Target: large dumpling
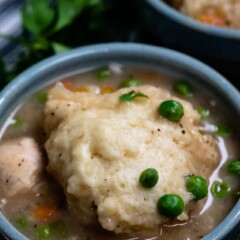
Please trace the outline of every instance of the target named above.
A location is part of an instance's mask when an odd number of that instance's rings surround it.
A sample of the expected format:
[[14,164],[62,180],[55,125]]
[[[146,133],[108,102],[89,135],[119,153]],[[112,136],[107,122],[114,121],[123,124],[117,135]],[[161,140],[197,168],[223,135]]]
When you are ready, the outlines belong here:
[[[214,139],[207,134],[200,136],[199,131],[201,126],[198,114],[188,102],[172,97],[170,93],[158,88],[150,86],[142,86],[134,89],[146,94],[149,98],[139,98],[131,102],[119,102],[119,95],[131,91],[127,87],[110,94],[98,95],[91,93],[84,93],[72,92],[66,89],[61,85],[57,85],[50,91],[48,100],[45,107],[45,127],[48,139],[45,145],[49,160],[47,169],[54,176],[64,189],[69,207],[74,214],[85,224],[92,224],[99,222],[103,228],[117,233],[130,231],[135,229],[152,228],[166,221],[168,219],[158,213],[156,205],[158,198],[167,193],[172,193],[181,196],[186,205],[193,198],[192,194],[186,191],[185,185],[186,177],[193,174],[199,175],[208,178],[212,170],[216,167],[218,156]],[[185,113],[183,117],[179,123],[169,121],[158,115],[157,110],[160,103],[167,99],[175,99],[182,103]],[[147,168],[156,168],[159,175],[159,182],[151,189],[145,189],[139,185],[139,175]],[[177,219],[184,220],[188,218],[187,213],[183,212]]]

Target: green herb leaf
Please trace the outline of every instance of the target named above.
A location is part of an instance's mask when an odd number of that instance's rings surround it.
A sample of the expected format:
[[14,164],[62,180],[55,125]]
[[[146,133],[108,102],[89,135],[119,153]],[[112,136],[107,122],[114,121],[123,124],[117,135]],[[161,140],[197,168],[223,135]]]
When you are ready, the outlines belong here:
[[89,0],[89,6],[94,6],[92,7],[97,6],[101,5],[102,1],[103,0]]
[[105,80],[105,79],[110,77],[111,75],[111,71],[107,69],[104,69],[97,71],[96,75],[99,80]]
[[54,51],[55,54],[61,53],[67,51],[71,49],[71,48],[67,46],[60,43],[54,42],[52,42],[52,47]]
[[15,128],[19,128],[23,126],[24,122],[23,120],[18,117],[15,117],[13,120],[14,122],[11,126]]
[[52,235],[52,233],[50,227],[46,225],[42,226],[40,226],[36,228],[36,235],[40,238],[46,238]]
[[18,217],[15,221],[16,225],[18,226],[16,227],[23,228],[24,228],[28,226],[28,222],[25,218],[21,217]]
[[140,97],[148,98],[148,96],[140,92],[137,92],[133,90],[134,91],[127,92],[129,93],[122,94],[119,98],[119,100],[123,102],[130,101],[134,100],[135,98]]
[[47,101],[48,93],[43,91],[40,92],[39,91],[36,95],[36,98],[38,102],[42,104],[46,102]]
[[22,10],[22,18],[23,24],[27,30],[37,36],[41,35],[50,25],[53,22],[55,15],[53,8],[51,8],[49,0],[26,0]]
[[205,132],[201,130],[197,131],[199,132],[199,134],[203,136],[204,134],[205,136]]
[[67,236],[68,230],[66,225],[63,221],[59,220],[52,222],[50,225],[51,232],[55,235],[59,235],[63,237]]
[[232,130],[228,125],[220,123],[220,124],[215,125],[215,134],[216,134],[223,137],[228,137],[232,134]]
[[23,45],[27,47],[29,50],[37,52],[38,51],[45,51],[49,50],[50,46],[49,42],[44,39],[39,39],[37,40],[33,41],[35,42],[23,42]]
[[228,173],[236,176],[240,176],[240,159],[236,159],[238,160],[232,160],[229,162],[227,162],[226,167],[226,171],[227,169]]
[[211,112],[207,109],[202,108],[204,107],[199,107],[198,106],[197,111],[203,120],[205,120],[209,117],[210,113]]
[[[89,0],[57,0],[57,5],[58,19],[56,25],[54,29],[56,31],[58,31],[63,28],[67,26],[72,23],[75,18],[83,11],[88,4],[89,4]],[[91,4],[92,2],[92,1],[90,2]]]
[[214,182],[211,187],[211,192],[213,196],[217,198],[221,198],[227,196],[230,192],[230,187],[227,182],[214,181]]

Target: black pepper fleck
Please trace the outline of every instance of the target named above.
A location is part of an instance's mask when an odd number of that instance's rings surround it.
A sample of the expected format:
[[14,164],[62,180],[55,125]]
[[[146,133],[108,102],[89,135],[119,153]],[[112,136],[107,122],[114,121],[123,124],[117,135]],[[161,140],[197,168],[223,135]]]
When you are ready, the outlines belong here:
[[97,209],[97,206],[94,200],[91,204],[90,209],[94,211],[98,210]]
[[195,175],[193,174],[188,174],[190,175],[186,175],[185,178],[189,178]]

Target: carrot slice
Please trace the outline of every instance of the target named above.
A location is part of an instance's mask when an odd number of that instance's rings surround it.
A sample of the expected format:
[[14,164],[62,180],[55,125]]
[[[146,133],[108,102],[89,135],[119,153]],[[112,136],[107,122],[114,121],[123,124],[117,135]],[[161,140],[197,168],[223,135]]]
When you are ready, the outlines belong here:
[[141,79],[145,79],[149,81],[159,81],[159,75],[157,73],[149,71],[143,71],[139,74],[139,78]]
[[90,92],[90,89],[87,87],[78,87],[74,89],[74,91],[81,92]]
[[74,86],[72,82],[68,81],[63,81],[62,84],[65,85],[63,86],[69,90],[73,90]]
[[58,206],[48,205],[45,205],[37,207],[34,211],[34,216],[39,220],[46,220],[50,218],[56,213],[57,207]]
[[115,91],[115,89],[113,87],[109,86],[102,86],[100,90],[101,95],[102,94],[111,93]]
[[206,13],[200,14],[197,18],[197,20],[203,23],[211,25],[220,27],[224,27],[227,26],[227,22],[226,18],[222,13],[216,12],[208,12],[210,13]]

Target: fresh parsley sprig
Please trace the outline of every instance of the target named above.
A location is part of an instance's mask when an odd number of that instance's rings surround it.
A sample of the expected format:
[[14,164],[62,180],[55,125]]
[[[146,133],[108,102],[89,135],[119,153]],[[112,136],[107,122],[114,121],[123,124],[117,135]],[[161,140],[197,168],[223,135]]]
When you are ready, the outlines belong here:
[[133,90],[129,92],[121,95],[119,98],[119,100],[123,102],[132,101],[136,98],[140,97],[144,98],[148,98],[148,96],[140,92],[137,92]]
[[23,49],[14,65],[9,69],[7,69],[2,59],[0,59],[0,89],[4,87],[10,80],[30,66],[39,61],[50,56],[67,50],[73,47],[91,43],[105,41],[100,32],[103,33],[106,41],[107,35],[106,31],[108,22],[106,16],[107,11],[111,5],[109,4],[105,4],[105,0],[25,0],[21,11],[22,25],[24,29],[23,35],[17,39],[0,32],[0,37],[5,39],[8,41],[13,41],[23,46]]
[[[0,37],[8,41],[15,42],[23,46],[21,53],[15,58],[16,62],[9,64],[3,64],[3,59],[0,58],[0,90],[17,75],[32,65],[41,60],[50,56],[67,50],[72,48],[90,44],[113,41],[133,41],[132,34],[136,29],[140,29],[139,20],[140,16],[136,12],[133,20],[132,14],[135,10],[135,4],[130,1],[127,7],[125,1],[119,0],[29,0],[25,0],[21,11],[22,23],[24,30],[23,34],[18,38],[11,36],[7,36],[5,32],[0,32]],[[135,33],[134,35],[138,37]]]

